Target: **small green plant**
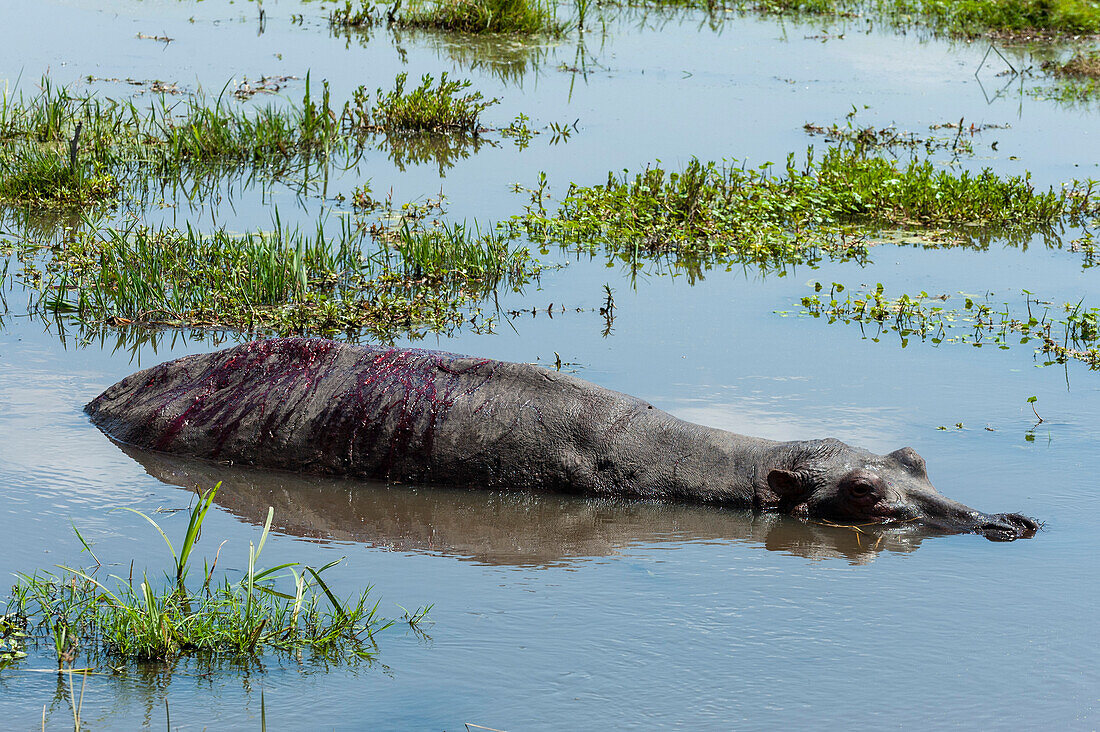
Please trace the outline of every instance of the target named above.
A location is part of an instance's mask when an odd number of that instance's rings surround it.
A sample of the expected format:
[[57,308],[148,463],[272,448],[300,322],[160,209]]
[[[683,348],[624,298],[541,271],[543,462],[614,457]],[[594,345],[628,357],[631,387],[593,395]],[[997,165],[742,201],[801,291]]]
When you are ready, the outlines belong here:
[[15,614],[0,615],[0,670],[17,662],[27,657],[25,649],[28,638],[26,631],[26,619]]
[[369,180],[356,187],[353,192],[352,199],[352,203],[355,208],[361,210],[373,210],[379,207],[382,203],[373,197],[373,193]]
[[391,132],[423,131],[444,132],[453,131],[477,133],[480,113],[489,106],[496,103],[496,99],[485,99],[479,91],[465,92],[471,85],[470,80],[453,80],[444,72],[437,83],[430,74],[423,75],[420,86],[406,92],[407,73],[396,76],[393,90],[386,92],[378,88],[373,106],[364,87],[359,87],[345,113],[354,128],[362,130]]
[[345,0],[343,7],[336,7],[331,10],[328,17],[330,25],[338,27],[363,28],[369,28],[379,24],[383,21],[383,15],[376,5],[366,0],[360,0],[358,6],[351,0]]
[[1035,404],[1037,403],[1038,397],[1034,395],[1028,397],[1027,401],[1037,419],[1037,424],[1041,424],[1045,421],[1038,413]]
[[521,150],[527,148],[531,140],[538,132],[529,127],[530,118],[527,115],[520,113],[509,126],[502,129],[502,134],[511,137],[518,148]]
[[[378,616],[376,603],[368,603],[369,587],[351,601],[341,600],[333,593],[321,575],[341,561],[337,559],[317,569],[291,562],[262,570],[258,563],[272,524],[271,508],[257,544],[250,542],[246,570],[240,579],[215,581],[216,560],[204,566],[201,587],[188,586],[188,567],[199,533],[218,487],[213,487],[189,512],[190,520],[178,553],[164,530],[148,515],[129,508],[145,519],[162,535],[172,554],[174,573],[160,589],[144,572],[139,579],[113,576],[98,580],[90,571],[60,566],[57,573],[49,571],[18,575],[5,619],[14,630],[25,626],[29,636],[52,640],[60,672],[82,657],[93,663],[105,657],[139,660],[168,660],[183,654],[202,652],[249,655],[265,651],[295,651],[308,648],[332,658],[357,659],[374,654],[373,636],[393,623]],[[275,578],[284,570],[289,571],[290,586],[283,592]],[[407,614],[406,620],[414,626],[425,618],[426,609]]]

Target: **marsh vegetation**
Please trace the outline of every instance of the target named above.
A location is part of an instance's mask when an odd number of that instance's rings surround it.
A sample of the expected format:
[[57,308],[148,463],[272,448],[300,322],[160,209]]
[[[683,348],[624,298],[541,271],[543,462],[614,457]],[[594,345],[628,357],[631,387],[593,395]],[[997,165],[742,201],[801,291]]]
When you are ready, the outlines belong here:
[[[144,512],[127,509],[147,521],[165,541],[174,571],[162,578],[150,578],[140,566],[136,575],[134,562],[113,564],[125,568],[125,577],[108,571],[77,530],[76,534],[94,565],[86,568],[59,566],[53,571],[21,572],[12,588],[3,627],[23,645],[34,641],[51,645],[60,672],[82,663],[94,665],[132,661],[167,661],[183,654],[253,655],[262,653],[311,651],[334,661],[368,658],[374,653],[374,635],[393,625],[377,613],[378,601],[370,602],[370,587],[348,601],[336,597],[322,575],[342,561],[338,559],[316,568],[292,562],[265,568],[258,564],[270,531],[273,513],[270,508],[257,542],[249,541],[244,573],[235,578],[216,569],[225,541],[212,558],[205,558],[198,583],[191,579],[199,536],[220,484],[201,495],[188,510],[188,524],[177,549],[161,526]],[[419,609],[406,618],[414,626],[425,618],[427,609]]]
[[792,153],[781,170],[769,163],[754,167],[741,163],[692,161],[681,171],[668,171],[655,165],[635,174],[609,175],[605,184],[593,186],[570,185],[556,210],[548,211],[547,181],[528,191],[532,202],[510,223],[514,231],[522,231],[534,241],[591,250],[599,247],[640,258],[667,253],[757,264],[814,260],[820,251],[836,257],[866,253],[866,247],[885,231],[902,230],[927,241],[979,239],[991,230],[1002,236],[1030,235],[1065,222],[1081,223],[1096,206],[1096,192],[1091,183],[1071,184],[1062,191],[1036,190],[1028,175],[1002,177],[987,169],[977,173],[942,169],[929,160],[919,158],[903,163],[852,147],[828,147],[819,162],[812,147],[801,162]]
[[44,78],[35,96],[9,93],[0,98],[0,202],[39,207],[54,205],[78,208],[92,203],[121,202],[124,194],[139,198],[157,181],[179,186],[182,180],[204,181],[261,175],[270,180],[309,179],[321,165],[339,157],[337,165],[352,166],[376,136],[398,136],[395,146],[428,148],[419,158],[443,160],[431,152],[438,137],[410,140],[409,133],[477,133],[480,112],[496,102],[470,89],[471,82],[441,75],[438,81],[426,74],[418,87],[406,89],[407,75],[397,75],[392,91],[378,90],[374,98],[361,86],[341,108],[335,108],[326,82],[316,99],[307,74],[302,102],[254,107],[237,104],[222,95],[211,101],[201,92],[179,100],[160,95],[141,107],[135,100],[116,100],[89,93],[77,94]]
[[342,218],[338,231],[328,232],[321,222],[312,233],[284,227],[276,216],[272,230],[234,234],[221,230],[206,235],[193,229],[85,227],[52,254],[39,281],[40,295],[35,307],[41,312],[70,315],[85,323],[197,328],[231,328],[251,333],[369,334],[387,339],[392,331],[425,328],[442,332],[471,316],[464,309],[501,287],[520,287],[538,271],[525,249],[513,247],[492,232],[482,233],[474,226],[425,220],[408,208],[370,226]]
[[[1100,9],[1085,0],[776,0],[751,0],[735,3],[736,8],[769,14],[822,16],[840,18],[868,17],[902,28],[925,26],[936,32],[954,36],[973,37],[984,35],[1023,40],[1029,39],[1100,34]],[[698,7],[721,7],[719,2],[688,0],[688,4]]]
[[547,0],[409,0],[406,10],[398,16],[398,25],[417,28],[431,28],[468,33],[487,33],[562,36],[570,25],[557,19],[555,5]]
[[902,294],[891,298],[881,283],[872,288],[851,289],[833,282],[826,296],[822,283],[814,282],[815,293],[801,299],[802,314],[825,319],[830,323],[870,325],[877,327],[868,337],[877,338],[888,332],[896,333],[903,347],[913,340],[939,345],[946,343],[967,343],[976,347],[988,346],[1008,350],[1012,343],[1033,344],[1043,366],[1074,360],[1080,361],[1093,370],[1100,369],[1100,308],[1085,305],[1083,301],[1059,305],[1040,299],[1025,290],[1024,313],[1014,312],[1008,302],[994,302],[990,293],[981,297],[962,293],[933,295],[923,291],[916,295]]

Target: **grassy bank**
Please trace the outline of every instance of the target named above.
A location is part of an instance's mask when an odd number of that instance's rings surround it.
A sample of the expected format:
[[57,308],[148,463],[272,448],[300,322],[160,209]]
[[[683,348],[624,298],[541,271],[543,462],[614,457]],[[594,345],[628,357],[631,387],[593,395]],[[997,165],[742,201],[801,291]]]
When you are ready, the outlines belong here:
[[1100,6],[1084,0],[747,0],[725,4],[714,0],[657,0],[656,4],[685,5],[710,9],[729,7],[771,15],[846,18],[866,18],[904,28],[923,26],[942,34],[964,37],[991,36],[1022,39],[1094,35],[1100,33]]

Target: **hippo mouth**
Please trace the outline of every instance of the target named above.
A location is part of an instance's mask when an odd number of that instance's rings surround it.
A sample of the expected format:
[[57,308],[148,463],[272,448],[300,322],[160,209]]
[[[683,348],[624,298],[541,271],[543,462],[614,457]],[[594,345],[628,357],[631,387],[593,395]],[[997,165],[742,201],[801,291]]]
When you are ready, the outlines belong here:
[[973,528],[971,532],[979,534],[992,541],[1004,542],[1013,541],[1017,539],[1033,537],[1041,527],[1039,523],[1028,517],[1015,513],[984,516]]

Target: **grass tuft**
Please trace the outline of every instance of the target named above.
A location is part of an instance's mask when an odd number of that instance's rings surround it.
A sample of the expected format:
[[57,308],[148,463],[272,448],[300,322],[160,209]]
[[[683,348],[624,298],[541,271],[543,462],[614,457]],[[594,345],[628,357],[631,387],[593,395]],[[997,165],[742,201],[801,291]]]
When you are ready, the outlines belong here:
[[409,132],[425,131],[440,132],[454,131],[477,132],[480,112],[498,101],[494,99],[486,100],[480,92],[465,92],[471,85],[470,80],[453,80],[443,71],[437,83],[429,73],[424,75],[419,86],[406,92],[407,73],[396,76],[393,90],[385,92],[380,88],[376,92],[374,105],[370,105],[370,98],[364,87],[359,87],[347,112],[353,127],[363,130]]
[[568,23],[561,22],[556,17],[554,5],[547,0],[411,0],[409,8],[395,20],[399,26],[429,28],[470,33],[488,33],[562,36],[568,28]]
[[327,157],[341,137],[339,119],[331,107],[327,83],[319,100],[313,100],[308,76],[302,103],[251,110],[220,97],[212,103],[200,94],[177,104],[161,96],[140,110],[133,101],[115,101],[90,95],[76,95],[43,79],[40,92],[31,98],[12,94],[0,95],[0,199],[21,204],[77,206],[115,198],[125,184],[146,185],[152,180],[179,180],[183,175],[198,177],[263,169],[278,175],[309,166],[312,161]]
[[[271,508],[257,545],[250,542],[246,568],[240,578],[215,580],[216,561],[203,567],[202,583],[197,587],[187,585],[189,560],[218,486],[214,487],[190,509],[190,521],[178,554],[162,528],[147,515],[134,511],[150,522],[166,541],[174,558],[175,574],[159,584],[146,575],[97,578],[92,571],[59,566],[57,570],[18,575],[5,619],[13,628],[25,628],[30,638],[51,641],[57,658],[59,672],[81,657],[92,663],[107,657],[144,661],[172,659],[181,655],[199,652],[249,656],[265,651],[296,652],[308,648],[329,658],[350,659],[371,657],[374,651],[373,636],[393,623],[378,616],[376,603],[369,603],[369,587],[352,600],[342,600],[333,593],[321,575],[341,561],[337,559],[317,569],[290,562],[262,570],[258,563],[273,521]],[[425,618],[419,611],[406,620],[414,625]],[[290,576],[277,583],[277,573],[286,570]]]
[[52,146],[32,143],[0,148],[0,202],[12,204],[48,207],[76,207],[113,201],[120,191],[120,186],[113,175],[98,166],[88,166],[78,161],[75,166],[58,151],[51,149]]
[[[301,175],[303,188],[322,177],[323,166],[341,155],[340,161],[352,166],[373,134],[385,134],[380,144],[399,164],[435,161],[442,169],[477,148],[468,141],[478,136],[480,114],[498,100],[485,98],[466,80],[454,80],[443,73],[438,81],[426,74],[418,87],[406,89],[407,75],[399,74],[391,91],[379,89],[374,99],[361,87],[352,101],[335,110],[326,81],[317,99],[307,74],[301,103],[290,102],[262,107],[236,103],[228,93],[211,100],[200,93],[179,101],[160,96],[139,108],[136,102],[102,99],[94,95],[76,95],[43,79],[40,92],[30,97],[12,93],[0,94],[0,202],[40,207],[79,207],[118,200],[125,191],[141,202],[151,185],[178,186],[190,197],[201,197],[226,176],[263,174],[275,180]],[[444,140],[438,133],[462,133],[471,136],[464,140]],[[431,140],[416,137],[425,131],[436,135]]]
[[1056,66],[1056,74],[1094,78],[1100,78],[1100,51],[1092,50],[1084,53],[1078,52],[1066,63]]

